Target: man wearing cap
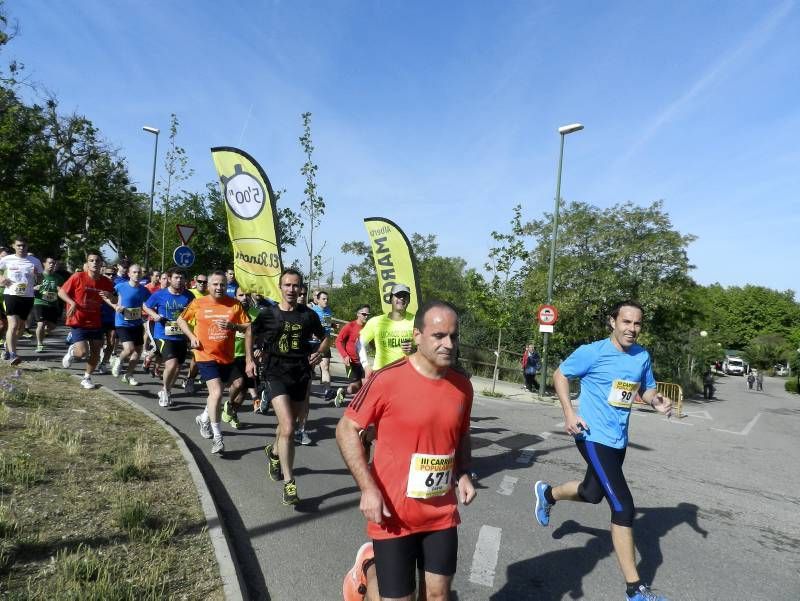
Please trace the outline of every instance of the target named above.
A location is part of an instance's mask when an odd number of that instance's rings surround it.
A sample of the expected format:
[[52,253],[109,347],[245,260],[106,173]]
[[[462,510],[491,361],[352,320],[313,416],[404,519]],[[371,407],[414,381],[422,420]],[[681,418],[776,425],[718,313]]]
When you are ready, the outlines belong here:
[[[367,322],[360,332],[360,343],[359,356],[365,371],[365,377],[369,378],[371,373],[410,354],[412,350],[413,325],[414,315],[406,310],[410,301],[410,288],[406,285],[397,283],[391,288],[391,312],[374,318]],[[367,345],[372,341],[375,345],[375,356],[374,361],[371,366],[366,351]]]

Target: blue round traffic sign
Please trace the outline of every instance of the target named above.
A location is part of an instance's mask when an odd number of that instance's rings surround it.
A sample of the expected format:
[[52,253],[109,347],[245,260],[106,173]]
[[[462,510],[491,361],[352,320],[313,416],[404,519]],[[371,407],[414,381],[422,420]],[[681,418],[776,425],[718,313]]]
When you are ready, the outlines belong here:
[[173,253],[173,258],[176,265],[180,267],[187,268],[193,266],[195,259],[195,253],[189,246],[178,246]]

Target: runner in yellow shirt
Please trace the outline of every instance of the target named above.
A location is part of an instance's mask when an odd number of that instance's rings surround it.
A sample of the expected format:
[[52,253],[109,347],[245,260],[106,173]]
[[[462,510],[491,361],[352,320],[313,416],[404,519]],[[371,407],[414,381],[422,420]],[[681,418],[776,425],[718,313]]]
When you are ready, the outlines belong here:
[[[403,284],[395,284],[391,291],[392,312],[370,319],[362,329],[359,336],[360,343],[359,356],[365,369],[365,377],[369,378],[371,372],[379,369],[412,353],[413,320],[415,316],[406,310],[410,301],[410,288]],[[370,342],[374,342],[375,350],[374,361],[371,365],[365,349]]]

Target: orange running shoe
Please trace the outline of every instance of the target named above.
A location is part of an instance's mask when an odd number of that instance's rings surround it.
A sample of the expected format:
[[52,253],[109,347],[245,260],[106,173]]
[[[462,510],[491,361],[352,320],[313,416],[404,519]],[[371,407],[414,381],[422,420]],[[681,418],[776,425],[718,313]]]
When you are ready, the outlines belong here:
[[357,552],[355,561],[353,566],[346,574],[343,583],[343,597],[344,601],[363,601],[367,591],[367,582],[366,569],[374,560],[373,542],[367,542],[362,545]]

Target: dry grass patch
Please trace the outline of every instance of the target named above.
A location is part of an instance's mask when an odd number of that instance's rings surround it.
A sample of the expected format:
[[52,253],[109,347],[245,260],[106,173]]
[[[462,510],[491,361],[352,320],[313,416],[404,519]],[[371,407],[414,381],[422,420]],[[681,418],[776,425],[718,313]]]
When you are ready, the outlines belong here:
[[120,403],[102,390],[83,391],[71,377],[59,372],[10,369],[2,365],[0,369],[0,493],[0,597],[4,599],[95,599],[100,600],[223,599],[222,585],[196,492],[174,441],[158,424]]

